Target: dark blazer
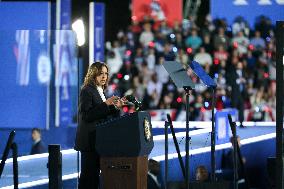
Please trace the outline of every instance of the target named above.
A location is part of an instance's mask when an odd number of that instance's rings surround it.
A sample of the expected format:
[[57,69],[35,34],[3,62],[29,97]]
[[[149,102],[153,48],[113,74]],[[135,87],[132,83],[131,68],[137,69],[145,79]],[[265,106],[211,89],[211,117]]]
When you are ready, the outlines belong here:
[[147,189],[161,189],[157,184],[153,178],[151,178],[153,177],[148,174],[147,177]]
[[111,117],[118,116],[120,111],[116,109],[113,105],[109,107],[101,98],[96,86],[94,85],[89,85],[83,87],[80,92],[79,105],[78,109],[79,113],[79,122],[77,130],[74,149],[78,151],[82,151],[86,152],[91,151],[95,151],[95,124],[102,122]]
[[32,146],[31,150],[30,155],[39,154],[48,152],[46,150],[46,148],[43,142],[41,141],[38,142]]

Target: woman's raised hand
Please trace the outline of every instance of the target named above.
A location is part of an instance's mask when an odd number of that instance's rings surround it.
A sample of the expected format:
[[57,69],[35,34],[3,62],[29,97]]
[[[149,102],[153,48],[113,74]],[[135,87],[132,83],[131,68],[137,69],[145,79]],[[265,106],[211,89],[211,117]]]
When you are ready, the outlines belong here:
[[117,102],[118,100],[119,102],[119,97],[117,96],[113,96],[109,98],[104,102],[109,106],[111,105],[115,105]]
[[119,99],[115,102],[114,106],[115,104],[115,107],[120,109],[121,108],[126,105],[127,101],[128,102],[126,98],[124,97]]

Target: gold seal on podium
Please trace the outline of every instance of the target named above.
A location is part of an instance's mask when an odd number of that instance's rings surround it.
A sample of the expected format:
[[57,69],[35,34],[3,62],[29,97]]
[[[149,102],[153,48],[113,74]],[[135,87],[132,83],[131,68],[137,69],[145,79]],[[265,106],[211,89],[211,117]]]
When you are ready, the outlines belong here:
[[150,141],[151,139],[151,134],[152,136],[151,131],[150,122],[146,117],[144,120],[144,133],[146,141]]

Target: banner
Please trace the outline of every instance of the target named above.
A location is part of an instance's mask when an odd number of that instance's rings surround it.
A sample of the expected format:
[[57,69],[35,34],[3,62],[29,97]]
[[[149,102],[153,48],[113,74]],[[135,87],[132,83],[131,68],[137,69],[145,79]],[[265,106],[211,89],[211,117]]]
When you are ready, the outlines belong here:
[[55,57],[55,99],[55,126],[67,126],[71,124],[73,116],[75,116],[76,112],[74,106],[77,106],[77,71],[77,55],[76,38],[76,34],[72,30],[68,30],[71,28],[71,0],[57,0],[57,11],[56,9],[57,17],[57,23],[56,25],[57,29],[56,34]]
[[90,11],[89,32],[89,64],[93,63],[95,61],[104,61],[105,59],[104,55],[105,41],[104,35],[105,31],[105,4],[101,3],[95,3],[91,2],[89,7]]
[[71,4],[72,4],[71,0],[57,0],[57,5],[56,9],[57,13],[57,27],[60,27],[56,29],[70,30],[71,28]]
[[149,16],[153,18],[154,20],[159,21],[166,20],[171,26],[176,21],[181,22],[182,20],[182,1],[180,0],[132,0],[132,19],[140,21],[142,21],[145,16]]
[[284,18],[284,0],[211,0],[210,3],[211,10],[211,14],[213,18],[224,18],[227,20],[228,24],[232,24],[235,19],[237,16],[241,16],[247,20],[251,27],[254,26],[255,20],[258,16],[262,15],[266,16],[271,19],[273,25],[274,24],[276,20],[283,20]]

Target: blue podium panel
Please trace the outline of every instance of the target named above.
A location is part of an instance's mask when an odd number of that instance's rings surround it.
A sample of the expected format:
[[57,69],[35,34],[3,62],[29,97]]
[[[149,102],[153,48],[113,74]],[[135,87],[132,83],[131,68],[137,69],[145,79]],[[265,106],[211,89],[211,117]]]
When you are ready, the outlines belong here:
[[236,121],[237,119],[237,110],[235,109],[228,109],[230,110],[222,111],[217,111],[215,115],[216,133],[216,144],[220,144],[222,143],[229,142],[232,135],[232,134],[229,123],[228,118],[228,114],[231,114],[233,121]]

